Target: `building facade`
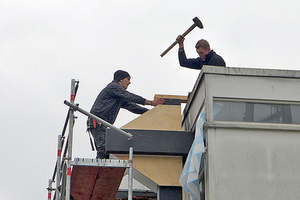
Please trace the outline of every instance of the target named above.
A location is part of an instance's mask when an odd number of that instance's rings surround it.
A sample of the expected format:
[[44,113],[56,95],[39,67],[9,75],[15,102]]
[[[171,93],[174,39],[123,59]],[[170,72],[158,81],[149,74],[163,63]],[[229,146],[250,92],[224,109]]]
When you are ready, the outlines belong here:
[[284,70],[237,68],[227,67],[204,66],[198,78],[182,115],[182,127],[183,131],[195,132],[195,139],[191,149],[180,179],[181,184],[188,193],[185,193],[183,199],[227,200],[245,200],[262,199],[267,200],[300,199],[300,95],[299,91],[300,81],[300,71]]

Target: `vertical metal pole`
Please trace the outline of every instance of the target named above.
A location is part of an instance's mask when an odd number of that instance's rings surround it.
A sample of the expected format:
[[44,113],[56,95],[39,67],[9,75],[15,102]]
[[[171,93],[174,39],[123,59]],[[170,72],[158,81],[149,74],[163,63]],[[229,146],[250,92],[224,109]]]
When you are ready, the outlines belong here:
[[[74,116],[74,110],[70,108],[69,113],[70,113],[69,118],[69,128],[68,145],[68,149],[67,166],[67,174],[66,191],[66,200],[70,200],[70,196],[71,180],[71,166],[70,162],[72,159],[72,148],[73,134]],[[71,92],[70,103],[71,101],[74,105],[75,95],[75,79],[72,79],[71,82]]]
[[133,149],[134,148],[130,147],[129,152],[129,164],[130,168],[129,166],[128,181],[128,200],[132,200],[133,196]]
[[57,195],[60,193],[58,189],[60,184],[61,178],[61,171],[60,167],[61,163],[61,152],[62,148],[61,137],[63,136],[59,135],[58,136],[58,147],[57,156],[56,175],[57,179],[56,177],[56,200],[59,200],[59,196],[61,195]]
[[48,186],[48,200],[51,200],[52,186],[52,179],[49,179]]

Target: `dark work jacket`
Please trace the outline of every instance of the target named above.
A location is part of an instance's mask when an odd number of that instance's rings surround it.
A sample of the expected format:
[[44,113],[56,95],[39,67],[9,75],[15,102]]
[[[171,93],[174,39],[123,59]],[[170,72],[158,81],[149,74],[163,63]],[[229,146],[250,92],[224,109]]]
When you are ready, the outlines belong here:
[[132,112],[138,114],[142,114],[149,110],[146,108],[142,107],[136,104],[146,105],[145,104],[146,99],[142,97],[135,94],[131,93],[126,90],[116,81],[113,81],[107,85],[99,94],[96,99],[91,109],[91,113],[112,124],[115,122],[118,113],[121,107],[122,108],[126,109]]
[[212,50],[205,56],[205,61],[203,61],[200,57],[196,58],[191,58],[187,59],[184,49],[185,48],[180,48],[178,52],[178,55],[180,66],[195,69],[202,69],[203,65],[223,66],[226,66],[225,62],[222,57],[217,54]]

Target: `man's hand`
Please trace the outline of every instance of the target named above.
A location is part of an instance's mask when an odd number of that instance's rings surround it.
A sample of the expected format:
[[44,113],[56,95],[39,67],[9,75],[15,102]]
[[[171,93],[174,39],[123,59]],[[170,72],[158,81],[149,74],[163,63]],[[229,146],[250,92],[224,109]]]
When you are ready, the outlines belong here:
[[165,100],[166,99],[161,99],[160,98],[156,99],[152,100],[154,101],[148,100],[145,101],[145,105],[148,105],[155,106],[164,104]]
[[176,39],[177,43],[178,41],[179,47],[180,48],[184,47],[184,43],[183,45],[185,39],[182,35],[178,35],[178,37]]
[[155,106],[164,104],[165,100],[166,99],[154,99],[152,102],[152,106]]

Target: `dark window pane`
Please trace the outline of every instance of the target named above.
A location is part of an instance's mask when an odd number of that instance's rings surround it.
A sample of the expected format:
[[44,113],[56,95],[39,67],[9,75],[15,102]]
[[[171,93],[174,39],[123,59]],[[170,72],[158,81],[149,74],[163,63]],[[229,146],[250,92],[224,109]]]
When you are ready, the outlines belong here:
[[214,120],[221,121],[232,121],[251,122],[274,123],[296,124],[300,124],[300,105],[296,105],[268,103],[245,102],[237,101],[227,101],[215,100],[213,104],[214,108]]

